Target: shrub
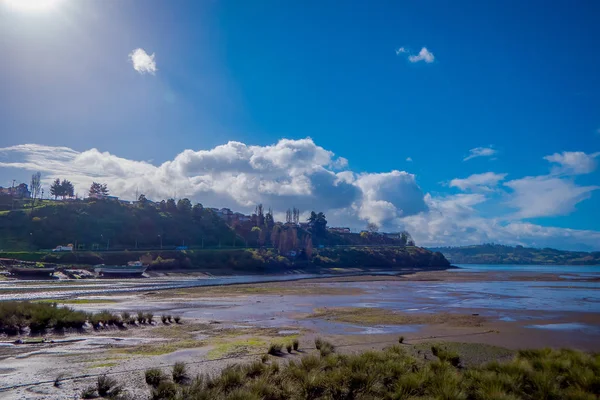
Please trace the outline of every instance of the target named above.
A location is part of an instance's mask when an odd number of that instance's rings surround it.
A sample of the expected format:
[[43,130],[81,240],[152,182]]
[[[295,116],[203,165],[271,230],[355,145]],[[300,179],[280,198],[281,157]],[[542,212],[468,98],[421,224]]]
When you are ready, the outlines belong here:
[[296,351],[298,351],[299,347],[299,341],[298,339],[294,339],[293,342],[293,349]]
[[404,336],[400,336],[399,339],[399,343],[402,344],[403,344],[404,340]]
[[286,349],[288,353],[292,353],[292,347],[293,347],[291,343],[289,343],[286,345]]
[[263,354],[261,357],[261,361],[264,363],[268,362],[269,359],[268,354]]
[[281,353],[282,348],[282,344],[278,343],[271,343],[270,345],[267,353],[271,355],[280,355]]
[[152,368],[145,371],[145,380],[147,384],[156,388],[164,380],[164,376],[161,370],[157,368]]
[[172,376],[173,380],[175,383],[180,384],[187,382],[189,379],[187,372],[186,365],[182,362],[177,362],[173,367]]
[[153,319],[154,316],[153,313],[149,313],[151,312],[147,313],[146,312],[145,319],[148,324],[152,324],[154,322]]
[[167,317],[168,322],[171,323],[172,321],[172,317],[173,316],[169,315]]
[[168,319],[166,315],[161,315],[161,319],[162,323],[166,325],[167,324],[168,324],[167,318]]
[[181,316],[174,316],[173,318],[175,322],[175,323],[179,324],[181,320]]
[[137,322],[140,324],[145,324],[146,320],[146,316],[143,312],[139,311],[138,310],[137,317]]

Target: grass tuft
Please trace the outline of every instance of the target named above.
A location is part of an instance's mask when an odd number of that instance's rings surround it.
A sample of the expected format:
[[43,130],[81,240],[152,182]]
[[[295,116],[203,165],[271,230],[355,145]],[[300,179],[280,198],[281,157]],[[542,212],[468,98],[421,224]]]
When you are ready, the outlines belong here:
[[162,372],[159,368],[152,368],[145,371],[145,380],[147,384],[155,388],[159,386],[159,385],[165,378]]
[[189,381],[189,377],[187,371],[186,365],[182,362],[177,362],[173,367],[172,374],[172,378],[175,383],[179,384],[183,384]]
[[293,345],[293,349],[296,351],[300,350],[299,349],[299,341],[298,339],[294,339],[292,343]]
[[271,355],[277,356],[281,354],[282,346],[282,344],[278,343],[271,343],[269,346],[267,353]]

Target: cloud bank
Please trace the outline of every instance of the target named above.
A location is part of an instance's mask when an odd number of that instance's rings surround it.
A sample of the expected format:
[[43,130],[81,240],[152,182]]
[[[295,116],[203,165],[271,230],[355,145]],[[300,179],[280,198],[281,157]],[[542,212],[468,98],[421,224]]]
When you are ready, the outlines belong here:
[[[42,172],[45,186],[57,178],[72,180],[80,196],[84,196],[92,181],[107,183],[113,195],[132,200],[138,192],[153,200],[187,197],[206,206],[225,207],[250,213],[258,202],[273,208],[277,215],[289,207],[297,207],[306,212],[313,210],[324,211],[331,225],[363,229],[369,221],[375,223],[386,231],[409,230],[421,245],[455,245],[488,242],[586,249],[599,249],[600,232],[549,227],[528,223],[527,218],[563,215],[572,212],[578,203],[590,197],[599,186],[579,186],[574,180],[574,174],[595,169],[588,161],[597,155],[583,153],[576,155],[565,153],[544,157],[551,163],[548,174],[505,181],[507,174],[490,172],[450,180],[448,186],[461,192],[457,194],[433,195],[422,191],[414,174],[406,171],[372,172],[358,173],[350,169],[348,160],[318,145],[310,138],[298,140],[282,139],[272,145],[258,146],[232,141],[208,150],[184,150],[172,159],[159,165],[124,158],[95,149],[79,152],[67,147],[56,147],[31,144],[0,148],[0,168],[14,168]],[[491,217],[481,210],[501,209]],[[553,169],[561,167],[560,176]]]

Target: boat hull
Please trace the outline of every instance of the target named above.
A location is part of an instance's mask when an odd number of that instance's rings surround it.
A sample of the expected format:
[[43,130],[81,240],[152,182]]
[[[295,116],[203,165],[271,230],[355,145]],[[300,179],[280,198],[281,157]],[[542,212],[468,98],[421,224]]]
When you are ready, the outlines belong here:
[[95,272],[101,276],[108,277],[141,277],[148,267],[133,268],[97,267],[99,268],[95,268]]
[[51,276],[55,273],[55,268],[44,268],[22,267],[10,267],[10,272],[15,275],[22,276]]

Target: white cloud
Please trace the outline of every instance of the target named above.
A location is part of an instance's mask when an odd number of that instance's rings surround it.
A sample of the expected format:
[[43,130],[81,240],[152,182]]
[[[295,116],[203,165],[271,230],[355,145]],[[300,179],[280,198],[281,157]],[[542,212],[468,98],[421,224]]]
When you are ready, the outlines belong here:
[[410,62],[415,63],[420,61],[424,61],[427,63],[432,63],[435,59],[434,54],[431,52],[425,47],[423,47],[418,54],[419,55],[410,55],[408,58]]
[[[56,147],[30,144],[0,148],[0,168],[14,168],[42,172],[46,187],[55,178],[67,178],[74,183],[79,194],[83,195],[93,180],[107,183],[112,193],[126,199],[133,199],[137,190],[155,200],[171,197],[187,197],[206,206],[227,207],[243,212],[250,212],[258,202],[279,212],[295,205],[303,211],[317,210],[325,212],[331,225],[362,229],[369,222],[375,222],[384,231],[409,230],[420,245],[455,245],[488,242],[569,248],[584,248],[600,250],[600,232],[547,227],[529,223],[523,219],[569,214],[578,203],[591,196],[598,186],[580,186],[567,177],[554,174],[515,179],[497,187],[506,175],[489,172],[450,181],[450,186],[474,192],[454,195],[424,195],[413,174],[403,171],[376,173],[356,173],[346,168],[348,161],[319,146],[310,138],[298,140],[281,140],[269,146],[255,146],[233,141],[207,150],[184,150],[171,160],[158,165],[149,162],[131,160],[94,149],[81,152],[65,147]],[[551,161],[578,171],[583,171],[579,163],[570,163],[571,157],[551,155]]]
[[147,73],[154,75],[157,70],[155,59],[155,55],[153,52],[151,55],[147,54],[145,50],[141,48],[137,48],[129,54],[129,58],[131,61],[134,69],[138,72],[142,74]]
[[413,159],[411,157],[407,157],[406,160],[408,162],[413,162]]
[[491,147],[478,147],[469,150],[469,155],[464,158],[463,161],[467,161],[474,158],[481,157],[488,157],[492,156],[497,153],[497,151]]
[[475,174],[463,179],[456,178],[451,180],[449,184],[450,187],[455,187],[463,190],[472,189],[470,190],[479,189],[488,190],[492,187],[495,187],[501,181],[506,177],[507,173],[499,174],[491,172],[485,172],[487,173]]
[[396,50],[396,55],[399,55],[407,52],[407,50],[403,47],[401,47]]
[[600,186],[578,186],[573,181],[550,176],[536,176],[534,177],[527,177],[506,182],[504,185],[512,189],[513,193],[508,203],[512,207],[518,209],[515,215],[516,218],[527,218],[551,216],[566,215],[574,211],[576,204],[590,197],[592,192],[600,188]]
[[579,151],[577,152],[568,152],[556,153],[544,157],[544,159],[552,163],[559,164],[553,169],[553,173],[558,174],[569,174],[574,175],[591,173],[596,169],[598,164],[596,158],[600,156],[600,152],[589,154]]

